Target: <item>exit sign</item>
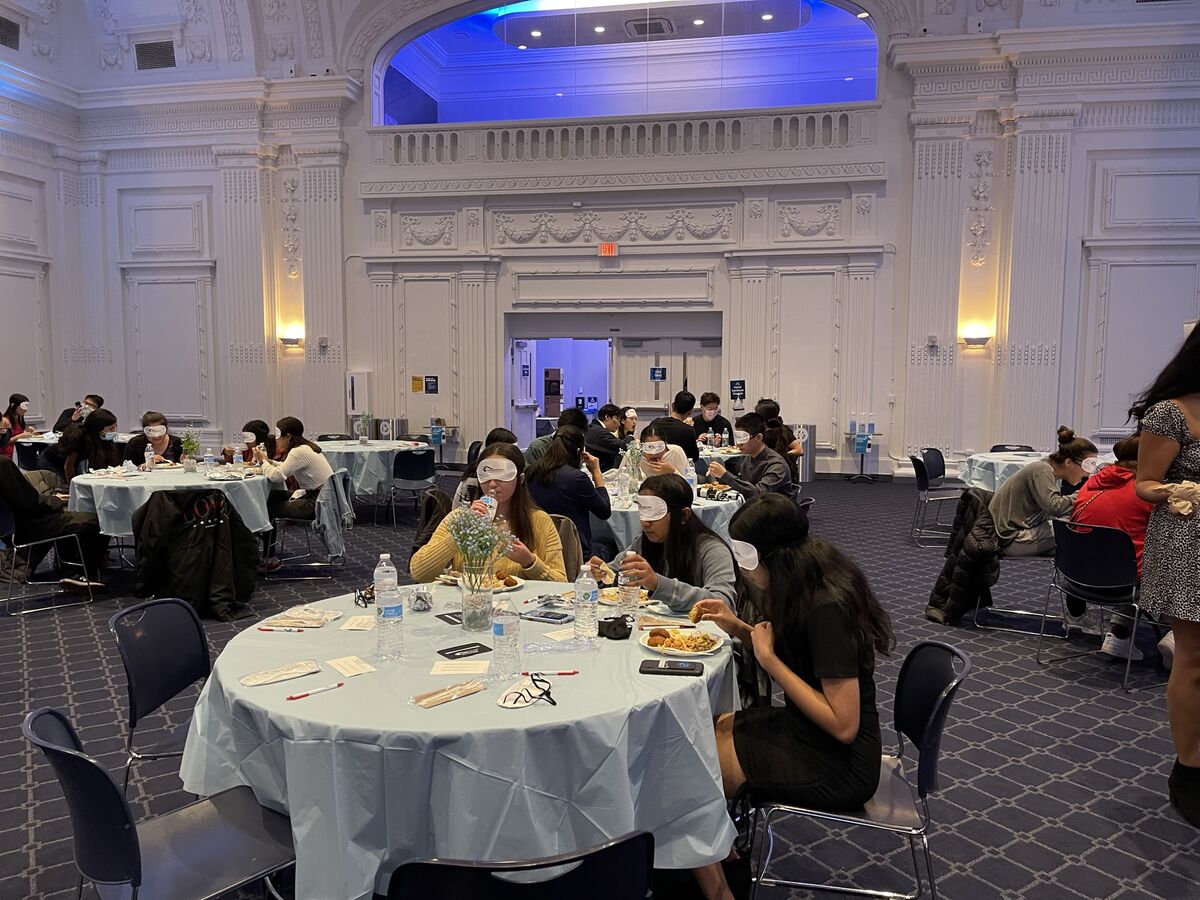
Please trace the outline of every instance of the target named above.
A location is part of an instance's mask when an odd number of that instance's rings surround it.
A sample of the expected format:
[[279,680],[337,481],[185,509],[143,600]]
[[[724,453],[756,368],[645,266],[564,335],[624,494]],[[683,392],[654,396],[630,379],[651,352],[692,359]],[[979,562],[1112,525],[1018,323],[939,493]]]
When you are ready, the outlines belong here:
[[615,242],[603,242],[598,245],[598,255],[601,257],[616,257],[619,255],[618,248],[618,244]]

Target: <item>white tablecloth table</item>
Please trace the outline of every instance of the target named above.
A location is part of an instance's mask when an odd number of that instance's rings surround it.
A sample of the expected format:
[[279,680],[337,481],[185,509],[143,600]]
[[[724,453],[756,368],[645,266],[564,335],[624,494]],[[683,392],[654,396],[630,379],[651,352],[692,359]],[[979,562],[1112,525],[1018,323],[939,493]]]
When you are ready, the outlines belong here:
[[373,441],[363,444],[357,441],[327,441],[318,443],[334,471],[344,467],[350,475],[352,490],[355,496],[377,496],[386,493],[392,482],[394,459],[398,453],[434,448],[417,442]]
[[[614,499],[610,518],[606,521],[591,515],[590,520],[592,528],[593,539],[600,538],[614,542],[618,550],[628,549],[634,538],[642,533],[637,506],[620,507]],[[728,524],[734,513],[741,504],[739,499],[720,501],[696,497],[693,501],[692,511],[710,528],[727,542],[729,541]]]
[[244,480],[230,481],[211,480],[198,473],[191,473],[178,469],[161,469],[121,478],[88,474],[75,477],[70,483],[68,510],[97,513],[101,532],[112,537],[133,537],[131,518],[135,510],[148,501],[153,492],[167,490],[220,490],[227,494],[246,526],[253,532],[269,531],[271,526],[267,508],[267,499],[273,483],[259,474]]
[[[39,450],[43,447],[57,444],[61,436],[59,433],[51,432],[46,432],[33,437],[18,437],[15,442],[32,444],[38,446]],[[116,443],[123,444],[127,443],[138,435],[136,433],[118,433],[114,439]]]
[[[185,790],[204,795],[247,783],[262,804],[290,815],[297,856],[296,898],[365,898],[385,891],[393,868],[422,856],[490,860],[536,858],[593,846],[635,829],[655,833],[657,867],[689,868],[724,858],[734,837],[722,792],[711,717],[736,707],[735,679],[728,647],[705,659],[704,677],[640,675],[639,662],[655,656],[634,641],[602,641],[591,651],[524,654],[524,665],[537,670],[579,669],[578,676],[550,676],[556,707],[540,702],[522,710],[505,710],[496,703],[513,682],[491,683],[483,692],[430,709],[410,705],[411,696],[474,677],[429,674],[438,650],[492,638],[446,624],[434,616],[458,604],[458,590],[437,586],[433,613],[405,612],[405,659],[386,665],[375,658],[375,632],[338,630],[345,617],[362,613],[349,594],[322,603],[344,612],[343,620],[298,634],[244,630],[226,646],[197,702],[180,771]],[[305,659],[317,660],[324,671],[283,683],[246,689],[238,680],[251,672]],[[345,680],[325,661],[356,654],[380,670]],[[531,583],[513,594],[517,600],[566,588],[563,584]],[[293,702],[285,696],[344,680],[344,687]],[[555,627],[522,622],[526,642]]]
[[1045,453],[1025,451],[1021,452],[992,452],[972,454],[966,458],[961,473],[961,479],[967,484],[994,492],[1010,477],[1026,465],[1045,457]]

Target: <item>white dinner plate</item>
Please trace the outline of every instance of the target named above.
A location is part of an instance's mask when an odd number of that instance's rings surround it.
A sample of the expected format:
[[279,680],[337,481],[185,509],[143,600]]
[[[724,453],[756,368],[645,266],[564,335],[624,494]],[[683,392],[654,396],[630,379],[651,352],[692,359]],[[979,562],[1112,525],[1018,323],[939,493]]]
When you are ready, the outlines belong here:
[[708,650],[702,651],[690,651],[659,647],[652,647],[648,645],[651,632],[647,632],[640,637],[639,643],[650,652],[659,655],[682,657],[710,656],[723,646],[725,641],[723,636],[715,634],[707,629],[698,629],[704,633],[716,639],[716,643]]
[[[608,606],[615,606],[619,605],[619,596],[617,587],[609,587],[607,588],[601,588],[599,592],[599,603]],[[641,589],[640,593],[639,606],[645,606],[653,602],[646,589]],[[562,598],[569,602],[574,600],[574,591],[570,590],[561,594]]]
[[[518,590],[524,586],[526,581],[516,576],[510,576],[515,580],[516,584],[510,586],[504,585],[498,585],[492,588],[493,593],[501,593],[510,592]],[[447,574],[443,574],[438,576],[435,580],[443,584],[455,586],[460,586],[460,577]]]

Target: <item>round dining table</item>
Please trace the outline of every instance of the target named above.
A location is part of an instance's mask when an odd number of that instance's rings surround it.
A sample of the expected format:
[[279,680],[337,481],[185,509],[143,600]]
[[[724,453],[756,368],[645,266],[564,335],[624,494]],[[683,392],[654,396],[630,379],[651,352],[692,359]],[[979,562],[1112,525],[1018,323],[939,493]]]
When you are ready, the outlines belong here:
[[967,457],[962,467],[961,478],[966,484],[994,492],[1010,477],[1026,465],[1030,463],[1044,458],[1047,454],[1034,451],[1019,451],[1015,452],[990,452],[973,454]]
[[132,516],[157,490],[220,490],[226,493],[246,526],[253,532],[268,532],[272,526],[266,503],[272,484],[265,476],[256,474],[240,480],[215,480],[197,472],[187,472],[182,469],[159,467],[149,472],[127,473],[119,476],[88,473],[77,476],[70,482],[68,509],[72,511],[93,512],[98,516],[101,533],[113,537],[133,537]]
[[[591,513],[590,518],[593,540],[599,538],[615,544],[617,550],[628,549],[634,538],[642,534],[638,508],[633,502],[624,503],[615,499],[611,503],[611,512],[609,520],[602,520]],[[740,496],[731,491],[732,497],[728,500],[712,500],[698,496],[693,499],[692,509],[701,521],[727,542],[730,540],[728,532],[729,521],[742,502]]]
[[[216,660],[194,710],[180,771],[185,791],[205,796],[239,785],[250,785],[260,803],[290,817],[296,853],[296,898],[369,898],[373,891],[386,895],[391,871],[408,860],[436,857],[491,861],[536,858],[585,849],[638,829],[654,833],[656,868],[691,868],[725,858],[735,835],[722,792],[712,721],[714,714],[737,708],[737,690],[728,643],[704,658],[701,678],[638,674],[641,661],[662,658],[633,640],[600,640],[590,647],[552,640],[561,626],[522,621],[523,668],[546,673],[554,706],[542,700],[517,710],[498,705],[518,679],[492,680],[478,693],[425,709],[410,701],[414,696],[485,675],[431,673],[441,651],[476,642],[491,648],[490,634],[468,633],[438,617],[461,607],[458,588],[437,585],[432,612],[404,611],[404,658],[390,663],[377,659],[374,631],[345,629],[352,617],[376,612],[356,607],[352,594],[315,604],[342,614],[340,619],[302,632],[265,632],[251,626],[234,637]],[[322,671],[288,681],[245,688],[240,680],[252,673],[311,659]],[[564,590],[565,584],[530,582],[508,595],[523,610],[539,594]],[[376,669],[350,678],[339,674],[328,661],[354,656]],[[341,687],[293,700],[287,698],[340,682]],[[487,662],[490,652],[470,658]]]
[[338,440],[317,442],[334,471],[344,467],[349,474],[354,495],[376,497],[387,493],[393,481],[393,467],[396,454],[433,448],[422,442],[373,440],[368,442]]

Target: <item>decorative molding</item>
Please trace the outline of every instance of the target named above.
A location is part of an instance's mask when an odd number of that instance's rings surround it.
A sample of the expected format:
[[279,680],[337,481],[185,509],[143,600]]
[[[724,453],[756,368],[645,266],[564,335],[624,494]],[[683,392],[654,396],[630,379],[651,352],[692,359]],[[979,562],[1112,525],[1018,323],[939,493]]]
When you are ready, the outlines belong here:
[[628,240],[634,242],[642,238],[652,242],[663,241],[673,236],[679,242],[688,237],[698,240],[730,240],[734,209],[732,205],[707,209],[711,220],[703,223],[696,221],[698,212],[681,207],[668,210],[660,217],[649,211],[635,208],[620,212],[588,210],[572,213],[570,223],[561,223],[558,213],[540,212],[524,216],[524,225],[518,224],[517,216],[501,213],[493,214],[494,237],[497,244],[528,244],[536,239],[539,244]]
[[299,221],[299,200],[298,195],[300,179],[295,174],[286,174],[281,180],[283,205],[282,246],[286,274],[288,279],[294,280],[300,277],[300,239],[301,227]]
[[1200,100],[1160,101],[1138,101],[1084,104],[1077,121],[1080,128],[1106,129],[1160,127],[1200,127]]
[[771,168],[759,168],[608,175],[521,176],[507,177],[379,181],[362,181],[358,195],[363,198],[405,195],[432,194],[525,193],[533,191],[562,189],[577,190],[611,190],[629,187],[670,187],[733,184],[760,185],[766,182],[776,183],[886,180],[887,167],[885,162],[865,162]]
[[192,28],[202,25],[207,25],[209,20],[209,14],[205,0],[179,0],[179,9],[184,18],[187,27]]
[[243,49],[240,20],[237,5],[237,0],[221,0],[220,4],[224,20],[228,57],[232,61],[236,62],[241,60],[243,56]]
[[269,61],[274,62],[284,60],[291,60],[295,58],[295,48],[292,36],[288,34],[272,34],[267,37],[269,56]]
[[171,171],[214,169],[217,165],[211,146],[198,147],[174,147],[113,150],[108,155],[108,172]]
[[264,344],[252,343],[230,343],[227,348],[227,360],[232,365],[253,366],[262,366],[274,361],[273,347]]
[[1043,343],[997,342],[994,357],[994,366],[1014,366],[1056,368],[1058,363],[1058,343],[1052,341]]
[[963,148],[962,142],[955,140],[918,140],[916,146],[914,174],[917,181],[932,179],[957,178],[961,176]]
[[991,192],[995,173],[992,167],[994,156],[993,149],[977,149],[974,154],[975,171],[970,174],[972,182],[971,191],[972,201],[967,208],[970,212],[968,230],[971,236],[966,242],[971,249],[970,264],[974,267],[982,267],[986,262],[986,248],[990,245],[991,229],[991,219],[994,208],[991,204]]
[[406,247],[421,246],[428,247],[440,243],[447,247],[454,246],[455,226],[455,214],[434,216],[430,227],[426,228],[421,227],[427,218],[413,215],[400,217],[402,242]]
[[113,359],[112,348],[105,344],[79,344],[63,346],[63,361],[68,364],[74,364],[99,367],[112,364]]
[[305,31],[308,39],[308,54],[310,58],[319,59],[324,56],[324,39],[319,6],[316,0],[302,0],[302,7]]
[[956,4],[955,0],[936,0],[935,15],[951,15],[955,14]]
[[909,345],[908,360],[908,366],[930,369],[951,368],[955,365],[956,348],[953,344],[946,347],[937,346],[931,347],[921,343],[913,343]]
[[287,0],[262,0],[262,9],[264,18],[268,21],[275,23],[281,23],[287,21],[288,17],[288,5]]
[[[839,201],[812,206],[814,204],[779,204],[776,209],[781,238],[791,237],[793,233],[807,238],[823,234],[827,236],[837,236],[839,232],[841,209]],[[816,212],[814,217],[802,218],[808,213]]]
[[213,63],[212,38],[206,35],[186,38],[186,55],[188,64]]
[[1069,134],[1062,132],[1030,132],[1018,136],[1017,161],[1017,169],[1019,173],[1066,172],[1069,159]]

